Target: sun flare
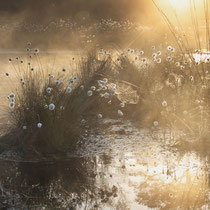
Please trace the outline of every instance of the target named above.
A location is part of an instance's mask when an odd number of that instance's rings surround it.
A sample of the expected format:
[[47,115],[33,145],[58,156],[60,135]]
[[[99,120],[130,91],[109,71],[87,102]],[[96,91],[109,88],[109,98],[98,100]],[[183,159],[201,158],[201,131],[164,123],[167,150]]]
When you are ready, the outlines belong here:
[[186,9],[190,8],[190,5],[193,5],[195,2],[196,7],[200,5],[200,3],[204,2],[201,0],[168,0],[170,1],[166,0],[161,0],[162,3],[160,4],[165,4],[165,6],[170,6],[174,8],[176,10],[182,11],[186,11]]
[[183,9],[187,7],[190,3],[190,0],[177,0],[179,1],[175,0],[170,0],[170,2],[172,5],[174,7],[178,9]]
[[171,5],[176,9],[183,10],[184,10],[190,7],[190,5],[195,3],[196,5],[202,1],[200,0],[170,0]]

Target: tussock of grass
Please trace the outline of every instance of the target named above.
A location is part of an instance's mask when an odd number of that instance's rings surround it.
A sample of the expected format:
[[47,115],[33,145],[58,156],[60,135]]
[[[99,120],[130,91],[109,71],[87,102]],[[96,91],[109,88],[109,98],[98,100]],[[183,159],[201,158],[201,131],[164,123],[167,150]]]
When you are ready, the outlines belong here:
[[[103,103],[101,103],[100,97],[95,93],[90,98],[87,94],[88,91],[93,84],[101,77],[99,75],[108,71],[110,67],[110,60],[108,59],[99,62],[93,54],[89,54],[86,58],[80,61],[77,66],[77,78],[75,79],[73,84],[69,82],[69,74],[65,73],[58,73],[53,77],[46,72],[42,71],[38,73],[27,71],[23,74],[24,84],[16,91],[15,104],[16,104],[11,113],[12,126],[8,133],[2,137],[6,142],[23,149],[26,148],[35,148],[39,153],[52,152],[58,150],[64,150],[72,148],[78,138],[82,136],[87,125],[81,121],[88,118],[92,115],[96,119],[97,114],[100,109],[103,109]],[[55,105],[55,110],[49,110],[50,103]],[[67,87],[71,87],[71,92],[67,92]],[[43,124],[41,128],[36,125],[39,123]],[[51,88],[51,92],[47,92],[47,88]],[[56,84],[55,80],[58,80],[60,84]],[[64,80],[64,84],[60,83]],[[22,129],[27,125],[26,129]]]
[[[149,56],[143,55],[137,59],[135,58],[140,54],[134,52],[125,52],[124,55],[119,57],[116,67],[118,80],[125,80],[130,83],[134,84],[137,91],[140,97],[138,104],[132,105],[126,105],[125,110],[127,110],[128,117],[134,119],[143,126],[147,126],[152,127],[155,121],[159,121],[159,126],[172,130],[184,131],[187,134],[189,134],[189,138],[197,139],[200,143],[209,135],[210,125],[210,114],[209,110],[210,102],[209,94],[210,86],[209,72],[206,72],[205,78],[199,78],[202,73],[202,68],[208,69],[209,65],[209,62],[203,62],[198,66],[194,60],[189,60],[178,52],[171,53],[167,50],[163,51],[161,56],[162,62],[158,63],[154,62],[151,51]],[[146,62],[142,62],[141,59],[146,56],[148,58]],[[168,56],[172,57],[172,61],[167,61]],[[161,105],[164,101],[168,104],[165,106]],[[193,68],[197,65],[196,70]],[[178,61],[180,65],[176,65]]]
[[[190,138],[198,138],[200,142],[209,135],[209,103],[209,79],[206,79],[206,85],[204,89],[202,80],[194,78],[191,80],[192,65],[186,62],[184,70],[176,66],[177,61],[184,65],[179,53],[173,53],[173,57],[172,61],[165,61],[169,54],[167,50],[162,52],[162,62],[158,63],[152,60],[154,58],[144,55],[141,57],[136,53],[124,52],[116,61],[112,55],[106,55],[99,61],[93,53],[80,60],[77,64],[76,72],[74,76],[66,72],[58,72],[53,75],[42,69],[32,72],[26,70],[23,76],[24,84],[16,91],[15,106],[11,111],[12,126],[2,138],[4,143],[15,146],[26,152],[36,151],[38,153],[48,153],[73,149],[76,142],[84,134],[84,130],[88,130],[91,125],[95,126],[98,122],[97,118],[99,113],[104,117],[117,117],[117,110],[121,109],[126,117],[137,122],[140,126],[183,131],[190,134]],[[116,87],[116,94],[112,95],[107,100],[103,94],[110,91],[99,87],[98,81],[108,77],[108,83],[103,87],[107,88],[109,84],[115,83]],[[126,99],[136,92],[139,98],[135,104]],[[95,87],[92,97],[87,94],[91,87]],[[55,110],[49,110],[49,104],[55,104]],[[69,77],[73,78],[77,77],[72,84]],[[67,87],[71,87],[71,92],[67,92]],[[146,62],[141,59],[146,56],[147,58]],[[41,128],[38,127],[38,123],[41,123]],[[136,60],[136,54],[140,57]],[[166,106],[163,106],[163,102],[166,102]],[[47,91],[49,87],[52,91]],[[209,62],[203,65],[209,65]],[[124,103],[125,107],[120,104]],[[103,97],[99,97],[101,93]],[[111,103],[107,103],[110,99]],[[25,130],[23,126],[27,126]]]

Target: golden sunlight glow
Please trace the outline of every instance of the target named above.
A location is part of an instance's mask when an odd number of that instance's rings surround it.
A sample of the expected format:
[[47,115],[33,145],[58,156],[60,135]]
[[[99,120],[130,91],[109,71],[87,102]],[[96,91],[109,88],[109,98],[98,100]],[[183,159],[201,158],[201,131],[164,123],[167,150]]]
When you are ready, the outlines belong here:
[[190,0],[170,0],[171,5],[176,9],[186,9],[190,4]]
[[[207,164],[206,159],[202,159],[194,153],[187,153],[182,156],[178,157],[174,156],[167,157],[159,153],[159,156],[152,157],[151,152],[152,154],[155,150],[154,151],[142,153],[138,155],[134,158],[131,153],[126,153],[125,155],[127,158],[122,163],[126,165],[123,173],[129,174],[129,182],[123,190],[128,192],[129,190],[127,186],[135,186],[139,193],[137,197],[140,197],[140,201],[144,197],[146,201],[146,205],[154,206],[155,199],[160,200],[165,208],[166,209],[188,209],[201,209],[206,203],[206,199],[208,199],[208,195],[209,194],[205,193],[209,191],[208,186],[209,185],[208,178]],[[120,171],[116,173],[120,176]],[[124,178],[121,182],[125,182]],[[118,167],[121,170],[120,164]],[[118,182],[120,179],[118,177]]]
[[197,7],[198,5],[199,7],[200,3],[204,2],[201,0],[161,0],[163,4],[167,5],[168,7],[169,5],[172,6],[175,10],[184,11],[185,11],[190,8],[191,3],[194,4],[194,2]]

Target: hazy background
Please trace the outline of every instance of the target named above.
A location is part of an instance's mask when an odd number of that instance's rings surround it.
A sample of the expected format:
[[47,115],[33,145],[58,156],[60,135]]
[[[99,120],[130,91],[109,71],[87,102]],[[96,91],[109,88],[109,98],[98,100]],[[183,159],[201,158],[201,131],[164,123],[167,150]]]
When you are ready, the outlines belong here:
[[[150,0],[17,0],[0,0],[0,48],[8,49],[9,48],[21,48],[25,46],[27,42],[31,42],[38,47],[44,48],[75,49],[83,48],[89,46],[113,45],[113,43],[122,47],[132,46],[137,44],[145,37],[151,36],[151,34],[156,32],[157,28],[160,32],[159,24],[163,21],[154,6]],[[148,38],[146,41],[151,42]]]

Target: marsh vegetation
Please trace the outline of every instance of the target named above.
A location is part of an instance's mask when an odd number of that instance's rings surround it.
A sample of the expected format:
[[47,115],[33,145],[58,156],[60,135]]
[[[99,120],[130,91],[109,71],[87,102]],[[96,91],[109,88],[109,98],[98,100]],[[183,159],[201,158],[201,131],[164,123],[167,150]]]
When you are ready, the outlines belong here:
[[[54,53],[43,52],[29,42],[22,53],[7,58],[7,63],[1,71],[2,88],[1,93],[6,92],[1,101],[1,116],[1,131],[0,144],[1,170],[5,170],[5,174],[0,174],[0,208],[5,209],[50,209],[54,208],[65,209],[208,209],[210,201],[209,197],[210,119],[210,33],[209,29],[210,7],[208,0],[202,0],[203,15],[199,16],[196,9],[196,0],[191,0],[189,4],[191,26],[194,36],[189,35],[182,24],[178,13],[174,10],[175,22],[156,1],[152,2],[162,16],[169,28],[172,38],[164,37],[161,42],[159,36],[152,40],[152,44],[148,44],[151,40],[137,41],[138,47],[131,43],[129,47],[120,47],[113,44],[102,47],[91,41],[82,42],[86,47],[82,50],[70,52],[56,51],[60,58],[56,59]],[[94,25],[106,33],[122,32],[126,34],[125,29],[138,31],[136,25],[129,22],[119,23],[110,19]],[[205,33],[201,32],[199,17],[202,17]],[[94,38],[86,35],[87,40]],[[200,37],[205,35],[205,40]],[[48,58],[53,58],[50,63]]]

